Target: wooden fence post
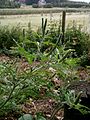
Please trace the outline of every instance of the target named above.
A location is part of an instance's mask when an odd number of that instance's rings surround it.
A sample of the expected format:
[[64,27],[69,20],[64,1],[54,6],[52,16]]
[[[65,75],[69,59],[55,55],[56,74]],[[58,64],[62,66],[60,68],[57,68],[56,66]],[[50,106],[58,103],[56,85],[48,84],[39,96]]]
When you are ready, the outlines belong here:
[[63,11],[62,14],[62,44],[64,44],[65,34],[65,28],[66,16],[66,11]]

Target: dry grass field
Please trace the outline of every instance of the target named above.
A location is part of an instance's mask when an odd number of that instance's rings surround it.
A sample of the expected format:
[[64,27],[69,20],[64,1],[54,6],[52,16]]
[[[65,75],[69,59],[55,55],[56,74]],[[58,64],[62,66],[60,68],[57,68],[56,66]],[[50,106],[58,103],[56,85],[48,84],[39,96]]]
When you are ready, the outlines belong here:
[[[19,15],[0,15],[0,25],[4,26],[5,25],[14,26],[19,24],[21,27],[26,28],[29,22],[31,23],[31,27],[36,30],[40,25],[41,23],[41,18],[43,17],[48,19],[48,23],[51,19],[53,19],[51,20],[58,21],[62,18],[61,17],[62,12],[56,13],[51,12],[47,13],[42,13],[42,9],[44,8],[41,8],[41,13],[39,14],[25,14],[21,15],[23,14]],[[73,21],[77,23],[77,25],[82,25],[84,30],[87,31],[85,30],[89,30],[90,26],[89,25],[90,19],[89,21],[90,17],[90,13],[88,12],[68,12],[66,16],[66,27],[68,24],[72,24],[73,22]],[[24,10],[31,10],[29,9],[33,10],[33,8],[27,7],[28,8],[20,8],[20,10],[23,9],[22,10],[26,9]],[[53,10],[55,9],[53,8],[52,8]]]

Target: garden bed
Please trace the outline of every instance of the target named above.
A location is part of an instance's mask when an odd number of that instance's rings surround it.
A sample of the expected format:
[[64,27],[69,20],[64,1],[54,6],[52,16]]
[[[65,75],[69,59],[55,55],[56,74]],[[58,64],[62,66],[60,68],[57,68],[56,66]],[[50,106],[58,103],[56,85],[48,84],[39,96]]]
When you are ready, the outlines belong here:
[[[29,113],[33,115],[33,116],[38,112],[39,114],[39,112],[43,114],[47,119],[50,119],[52,113],[57,103],[54,99],[46,98],[44,97],[44,92],[45,92],[43,88],[41,91],[41,96],[42,96],[45,98],[36,100],[30,98],[23,104],[21,106],[21,111],[26,114]],[[81,97],[81,104],[86,105],[84,106],[90,107],[90,82],[88,81],[84,81],[84,79],[88,78],[89,81],[90,77],[89,79],[89,73],[90,71],[88,69],[81,67],[80,66],[77,70],[77,74],[82,81],[73,82],[72,85],[70,85],[69,89],[71,90],[75,90],[76,94],[77,94],[81,91],[83,91],[83,93]],[[56,120],[62,120],[64,116],[64,120],[89,120],[90,116],[90,115],[86,116],[88,115],[83,116],[80,112],[74,109],[69,109],[69,108],[66,104],[64,110],[62,109],[57,112],[56,116]],[[16,63],[15,63],[18,67],[19,68],[19,72],[22,71],[28,70],[30,67],[30,66],[26,60],[25,59],[21,59],[19,57]],[[18,117],[21,115],[19,114],[21,113],[17,112],[12,111],[12,112],[6,115],[6,118],[5,116],[0,118],[0,120],[17,120],[17,116]],[[7,62],[11,62],[10,63],[14,61],[15,61],[16,58],[12,57],[9,57],[5,55],[1,55],[0,57],[0,61],[5,62],[3,63]],[[40,64],[41,63],[35,62],[37,63],[33,63],[33,66]],[[57,84],[54,83],[56,86],[57,88]],[[54,82],[58,82],[57,80]],[[62,83],[61,85],[63,85]]]

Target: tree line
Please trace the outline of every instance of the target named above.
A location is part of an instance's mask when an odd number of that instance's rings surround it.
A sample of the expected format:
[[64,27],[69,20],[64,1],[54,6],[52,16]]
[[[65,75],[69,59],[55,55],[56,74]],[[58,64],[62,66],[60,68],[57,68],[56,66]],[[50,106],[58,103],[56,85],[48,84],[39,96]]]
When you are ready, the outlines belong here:
[[20,7],[20,3],[15,1],[16,0],[0,0],[0,8],[19,8]]
[[[77,8],[82,7],[90,7],[90,4],[89,4],[85,2],[77,2],[66,0],[46,0],[46,3],[49,3],[53,5],[53,7],[68,7],[73,8],[73,7]],[[19,8],[20,6],[20,2],[24,2],[26,5],[30,5],[37,4],[39,0],[0,0],[0,8]]]
[[[50,3],[55,7],[68,7],[72,8],[76,7],[74,8],[86,7],[90,7],[90,4],[89,4],[85,2],[75,2],[77,1],[73,2],[75,1],[63,0],[46,0],[46,3]],[[27,0],[25,1],[26,5],[30,5],[37,4],[39,0]]]
[[[56,4],[57,2],[57,4],[61,2],[66,2],[68,0],[44,0],[48,3]],[[26,0],[25,4],[26,3],[27,5],[31,4],[29,5],[36,4],[37,4],[39,0]]]

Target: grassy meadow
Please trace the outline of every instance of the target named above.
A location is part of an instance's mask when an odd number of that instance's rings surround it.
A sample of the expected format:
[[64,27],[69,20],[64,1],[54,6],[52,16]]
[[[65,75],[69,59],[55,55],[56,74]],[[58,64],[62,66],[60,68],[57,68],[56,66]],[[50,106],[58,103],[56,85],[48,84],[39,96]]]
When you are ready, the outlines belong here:
[[[61,14],[63,13],[59,12],[61,13],[46,13],[36,14],[32,14],[16,15],[0,15],[0,25],[5,26],[3,25],[15,26],[19,24],[21,27],[26,28],[29,22],[31,23],[32,30],[33,29],[35,29],[39,27],[41,23],[41,18],[44,17],[42,18],[47,18],[49,23],[51,21],[49,20],[58,21],[61,19]],[[68,24],[72,24],[73,22],[73,21],[77,23],[77,25],[82,25],[86,32],[86,29],[88,29],[87,26],[88,28],[89,18],[89,14],[88,12],[84,13],[77,12],[75,13],[67,13],[66,18],[66,27]]]
[[47,18],[49,23],[50,21],[51,20],[56,21],[60,21],[63,9],[64,10],[67,12],[66,19],[66,27],[68,24],[72,24],[74,20],[74,22],[78,25],[81,25],[83,27],[84,31],[88,30],[89,32],[89,22],[90,14],[89,16],[90,12],[90,9],[89,8],[85,9],[87,8],[77,8],[79,9],[73,8],[55,8],[57,7],[53,8],[33,8],[30,6],[22,6],[21,8],[15,9],[0,9],[0,25],[5,26],[3,25],[14,26],[19,25],[23,28],[27,28],[28,23],[30,22],[31,24],[32,29],[36,30],[36,27],[38,30],[38,28],[41,24],[41,18],[44,17],[42,18]]

